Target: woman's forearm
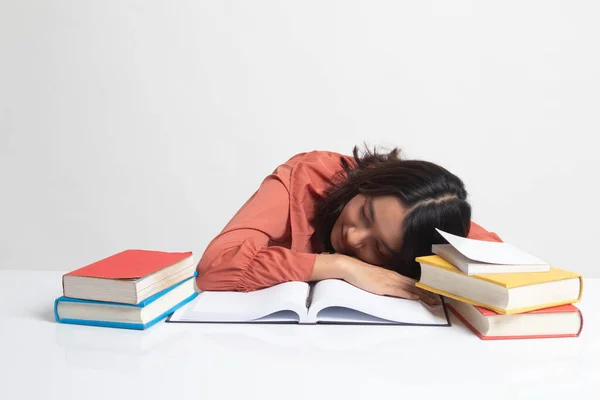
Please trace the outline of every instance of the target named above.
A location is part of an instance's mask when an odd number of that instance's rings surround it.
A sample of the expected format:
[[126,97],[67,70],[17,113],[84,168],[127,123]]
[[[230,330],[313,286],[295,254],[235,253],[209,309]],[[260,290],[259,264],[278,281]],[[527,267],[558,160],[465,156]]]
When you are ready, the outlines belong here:
[[313,281],[318,281],[326,279],[346,279],[346,270],[344,260],[345,256],[338,254],[318,254],[314,265],[310,280]]

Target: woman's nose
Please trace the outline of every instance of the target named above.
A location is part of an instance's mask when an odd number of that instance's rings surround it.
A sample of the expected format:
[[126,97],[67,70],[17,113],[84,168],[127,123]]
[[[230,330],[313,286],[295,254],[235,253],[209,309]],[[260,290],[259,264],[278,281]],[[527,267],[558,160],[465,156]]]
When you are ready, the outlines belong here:
[[364,244],[369,234],[367,229],[363,228],[350,227],[348,228],[346,240],[348,245],[354,250],[360,249]]

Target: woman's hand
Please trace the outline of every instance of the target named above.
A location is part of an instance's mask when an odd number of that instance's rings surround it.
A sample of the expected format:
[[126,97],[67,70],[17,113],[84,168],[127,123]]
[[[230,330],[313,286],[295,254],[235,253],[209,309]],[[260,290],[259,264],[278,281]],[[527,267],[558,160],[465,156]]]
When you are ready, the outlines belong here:
[[385,295],[410,299],[420,299],[430,306],[440,304],[440,299],[438,295],[430,293],[415,286],[416,280],[401,275],[396,272],[380,267],[372,265],[355,258],[338,254],[333,255],[318,255],[313,274],[313,280],[318,280],[330,278],[336,278],[343,279],[349,283],[359,288],[372,293],[380,295]]

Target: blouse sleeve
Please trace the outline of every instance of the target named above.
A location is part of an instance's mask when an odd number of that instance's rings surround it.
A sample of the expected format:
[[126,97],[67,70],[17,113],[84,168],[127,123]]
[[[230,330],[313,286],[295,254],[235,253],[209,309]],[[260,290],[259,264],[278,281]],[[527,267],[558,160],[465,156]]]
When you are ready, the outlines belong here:
[[468,238],[480,240],[502,242],[502,239],[494,232],[490,232],[481,226],[472,221],[471,222],[470,231],[468,235]]
[[219,235],[209,244],[197,266],[198,275],[196,279],[198,288],[202,290],[252,291],[288,281],[309,281],[316,258],[316,254],[295,252],[285,247],[275,244],[288,241],[290,236],[289,217],[289,193],[285,183],[291,166],[284,164],[265,179],[257,191],[243,206]]

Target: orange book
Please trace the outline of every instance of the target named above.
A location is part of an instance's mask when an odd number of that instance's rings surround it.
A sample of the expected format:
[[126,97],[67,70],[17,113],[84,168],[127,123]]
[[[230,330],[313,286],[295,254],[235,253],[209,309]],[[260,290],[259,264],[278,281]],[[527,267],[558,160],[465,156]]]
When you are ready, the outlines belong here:
[[458,318],[482,340],[496,340],[546,338],[578,337],[583,329],[583,317],[581,311],[575,306],[571,304],[546,308],[520,314],[508,315],[503,315],[481,307],[475,306],[452,299],[447,299],[447,306]]
[[130,304],[137,304],[161,291],[194,276],[195,268],[192,252],[167,252],[144,250],[125,250],[63,275],[63,293],[65,297],[88,300],[103,301]]

